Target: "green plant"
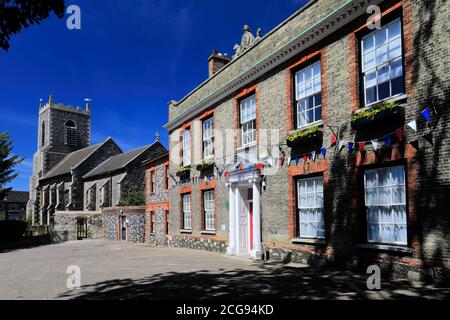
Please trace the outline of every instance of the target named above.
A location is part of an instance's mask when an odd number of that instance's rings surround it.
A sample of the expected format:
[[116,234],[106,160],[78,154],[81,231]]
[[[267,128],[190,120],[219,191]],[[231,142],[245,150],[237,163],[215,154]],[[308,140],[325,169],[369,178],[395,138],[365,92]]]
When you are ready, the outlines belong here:
[[4,185],[10,182],[16,178],[18,174],[14,171],[14,167],[19,164],[24,160],[16,155],[11,155],[13,147],[12,146],[13,140],[10,140],[8,132],[0,134],[0,202],[4,199],[11,188],[4,188]]
[[322,128],[318,126],[315,126],[310,128],[302,130],[298,130],[291,133],[288,138],[288,141],[292,142],[297,140],[298,139],[311,136],[315,134],[322,133]]
[[200,171],[206,169],[213,167],[215,163],[214,161],[202,160],[201,163],[196,166],[196,169]]
[[177,173],[180,173],[185,172],[190,170],[190,167],[188,166],[181,166],[177,171]]
[[145,201],[143,192],[133,187],[124,187],[121,197],[121,201],[119,202],[119,206],[141,206],[145,204]]
[[392,109],[398,105],[395,102],[391,101],[386,101],[381,104],[378,104],[369,109],[366,109],[359,112],[353,115],[351,121],[355,121],[362,118],[374,118],[380,113],[386,110],[388,110]]

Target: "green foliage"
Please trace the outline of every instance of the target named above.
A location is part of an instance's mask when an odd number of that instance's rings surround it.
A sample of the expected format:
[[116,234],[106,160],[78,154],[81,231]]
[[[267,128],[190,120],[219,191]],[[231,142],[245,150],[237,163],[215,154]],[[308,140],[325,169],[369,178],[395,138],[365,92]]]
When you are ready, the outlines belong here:
[[65,0],[0,0],[0,48],[6,51],[10,48],[10,39],[11,35],[19,33],[23,28],[27,28],[33,24],[39,24],[53,12],[60,18],[64,17],[65,9]]
[[145,204],[145,201],[143,192],[133,187],[124,187],[123,192],[122,190],[121,200],[119,204],[119,206],[141,206]]
[[177,171],[177,175],[179,173],[185,172],[190,170],[190,167],[188,166],[184,166],[180,167]]
[[27,229],[27,222],[25,221],[17,221],[7,220],[5,221],[0,221],[0,241],[11,241],[18,240],[23,237],[23,236]]
[[14,167],[19,164],[24,160],[16,155],[11,155],[13,141],[10,140],[8,132],[0,134],[0,201],[4,200],[7,194],[12,188],[3,188],[6,184],[12,181],[16,178],[18,174],[14,171]]
[[312,136],[323,132],[322,128],[319,126],[315,126],[304,130],[298,130],[291,133],[288,138],[288,141],[292,142],[297,140],[298,139]]
[[381,112],[392,109],[397,106],[395,102],[391,101],[385,101],[384,103],[380,104],[378,104],[369,109],[361,111],[356,114],[353,115],[351,121],[355,121],[362,118],[374,118]]
[[196,166],[196,168],[199,172],[200,171],[212,168],[214,166],[215,162],[213,161],[202,160],[201,163]]

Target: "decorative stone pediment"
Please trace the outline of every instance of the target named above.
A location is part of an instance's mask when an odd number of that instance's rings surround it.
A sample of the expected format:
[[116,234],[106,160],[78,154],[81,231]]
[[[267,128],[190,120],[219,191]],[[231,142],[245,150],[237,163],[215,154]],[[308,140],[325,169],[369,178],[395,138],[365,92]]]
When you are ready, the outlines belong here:
[[261,38],[260,35],[261,30],[262,29],[258,28],[256,33],[256,37],[251,33],[250,28],[247,24],[243,28],[243,35],[241,40],[241,44],[236,44],[233,49],[235,50],[235,54],[233,57],[233,59],[237,58],[254,45],[258,42],[259,42]]

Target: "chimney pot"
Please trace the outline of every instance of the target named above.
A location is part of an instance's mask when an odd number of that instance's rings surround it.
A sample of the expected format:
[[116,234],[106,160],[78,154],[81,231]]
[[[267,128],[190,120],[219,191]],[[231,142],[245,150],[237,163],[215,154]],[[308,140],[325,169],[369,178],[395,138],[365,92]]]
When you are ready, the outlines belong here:
[[209,77],[211,77],[218,72],[230,62],[231,60],[228,56],[221,53],[216,50],[213,50],[213,54],[209,57],[208,62]]

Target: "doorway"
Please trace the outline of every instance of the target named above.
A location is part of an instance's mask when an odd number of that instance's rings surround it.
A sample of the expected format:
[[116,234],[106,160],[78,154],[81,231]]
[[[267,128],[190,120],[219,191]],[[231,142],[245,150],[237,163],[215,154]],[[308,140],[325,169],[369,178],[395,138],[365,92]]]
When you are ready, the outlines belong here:
[[126,216],[122,216],[124,215],[120,216],[119,217],[119,232],[120,232],[119,236],[119,240],[122,241],[126,241],[127,239],[127,220]]

